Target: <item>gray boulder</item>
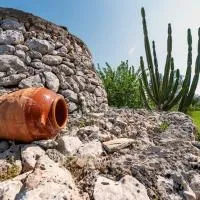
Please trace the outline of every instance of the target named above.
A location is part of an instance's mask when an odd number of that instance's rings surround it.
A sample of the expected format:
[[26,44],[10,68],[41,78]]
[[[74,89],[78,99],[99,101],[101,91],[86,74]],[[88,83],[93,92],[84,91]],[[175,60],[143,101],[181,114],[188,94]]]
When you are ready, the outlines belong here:
[[1,65],[0,70],[2,72],[7,72],[12,70],[10,69],[12,69],[20,73],[21,72],[27,71],[26,70],[26,68],[24,64],[17,56],[11,55],[0,55],[0,67]]
[[68,90],[61,91],[61,94],[65,97],[70,101],[77,103],[78,103],[78,95],[74,92],[72,90],[66,89]]
[[78,153],[83,157],[95,157],[99,156],[103,153],[103,149],[101,143],[102,142],[96,141],[95,140],[88,143],[85,143],[84,145],[79,148]]
[[60,137],[58,141],[58,144],[57,149],[62,153],[65,155],[71,155],[76,154],[79,148],[81,147],[82,143],[78,137],[74,137],[65,135],[65,136]]
[[24,74],[13,74],[15,75],[6,76],[8,77],[3,77],[0,81],[0,86],[14,86],[18,85],[18,84],[22,79],[26,78],[26,75]]
[[23,172],[26,172],[34,169],[37,159],[42,156],[45,155],[45,151],[39,146],[35,144],[28,144],[30,145],[25,145],[21,150],[22,164],[23,168]]
[[43,86],[42,81],[39,75],[34,75],[36,76],[31,76],[27,78],[22,80],[19,84],[19,88],[23,88],[36,87],[43,87],[44,85]]
[[21,191],[17,199],[24,199],[33,200],[38,199],[36,200],[53,199],[66,199],[83,200],[86,198],[81,197],[72,177],[72,176],[68,170],[59,166],[60,165],[56,163],[46,156],[43,156],[38,159],[35,169],[33,173],[29,174],[24,184],[24,190]]
[[74,70],[67,66],[67,65],[62,64],[58,66],[58,69],[63,72],[65,73],[65,75],[69,76],[74,74]]
[[9,143],[6,141],[2,140],[1,142],[0,140],[0,153],[1,153],[7,150],[8,148],[9,150]]
[[8,181],[0,182],[0,199],[3,200],[14,200],[16,196],[20,191],[23,185],[21,181],[7,180]]
[[47,87],[55,92],[57,92],[59,88],[60,83],[59,85],[59,80],[56,75],[51,72],[44,72],[44,74],[46,81],[46,85]]
[[113,152],[127,147],[133,143],[134,141],[133,139],[127,138],[120,138],[116,139],[104,142],[103,145],[105,149],[109,152]]
[[71,113],[76,110],[78,109],[78,105],[77,104],[73,102],[69,102],[68,104],[69,108],[69,112]]
[[4,44],[8,45],[12,44],[15,45],[20,44],[24,42],[24,37],[21,31],[9,30],[4,31],[0,32],[0,44]]
[[45,55],[44,57],[43,55],[42,62],[44,63],[51,66],[56,65],[57,65],[61,64],[62,60],[62,57],[58,56],[54,55],[56,56],[52,55]]
[[98,177],[96,182],[95,185],[93,196],[94,196],[94,200],[114,200],[112,199],[119,200],[150,200],[147,194],[147,191],[144,185],[139,182],[138,180],[131,176],[127,175],[117,182],[101,176]]
[[30,50],[37,51],[43,54],[45,54],[49,53],[53,51],[55,47],[55,45],[46,40],[39,39],[33,38],[34,39],[27,40],[26,44],[29,48]]
[[3,28],[5,30],[16,30],[24,32],[26,31],[23,23],[19,23],[18,21],[11,19],[3,19],[5,20],[1,20],[1,28]]
[[0,55],[6,54],[9,55],[13,55],[15,51],[15,47],[11,45],[0,45]]

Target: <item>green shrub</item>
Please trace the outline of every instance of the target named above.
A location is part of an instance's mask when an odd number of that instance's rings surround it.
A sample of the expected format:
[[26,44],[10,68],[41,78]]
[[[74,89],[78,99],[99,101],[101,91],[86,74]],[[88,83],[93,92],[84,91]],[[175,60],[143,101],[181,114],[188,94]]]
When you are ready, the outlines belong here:
[[169,128],[169,123],[165,121],[163,121],[160,125],[159,127],[161,132],[165,132],[163,131],[167,130],[168,126]]
[[107,63],[106,62],[106,67],[102,68],[98,65],[97,73],[98,73],[100,78],[101,78],[108,96],[108,103],[110,106],[119,107],[117,108],[124,107],[135,108],[139,108],[143,107],[143,104],[141,98],[139,87],[140,87],[139,82],[140,77],[139,75],[139,71],[135,71],[134,67],[133,66],[129,66],[128,61],[124,61],[126,62],[121,62],[121,64],[115,68],[113,68]]

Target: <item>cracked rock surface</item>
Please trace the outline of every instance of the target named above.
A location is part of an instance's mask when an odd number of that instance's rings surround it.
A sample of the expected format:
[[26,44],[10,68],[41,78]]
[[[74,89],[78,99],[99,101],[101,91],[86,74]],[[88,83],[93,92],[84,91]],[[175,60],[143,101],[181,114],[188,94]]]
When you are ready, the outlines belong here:
[[[199,144],[195,139],[194,135],[195,129],[190,118],[184,114],[177,112],[152,112],[145,110],[117,109],[109,108],[108,112],[94,113],[90,113],[83,115],[71,115],[68,126],[53,140],[41,141],[36,141],[29,145],[11,143],[7,141],[1,141],[0,146],[1,151],[0,155],[2,163],[0,173],[1,180],[0,184],[1,198],[6,199],[25,199],[29,200],[34,199],[73,199],[104,200],[108,199],[123,200],[125,196],[127,200],[147,199],[172,200],[192,199],[196,200],[200,199],[200,195],[199,191],[200,187],[200,151]],[[163,130],[163,123],[167,124]],[[8,191],[13,191],[11,195]]]

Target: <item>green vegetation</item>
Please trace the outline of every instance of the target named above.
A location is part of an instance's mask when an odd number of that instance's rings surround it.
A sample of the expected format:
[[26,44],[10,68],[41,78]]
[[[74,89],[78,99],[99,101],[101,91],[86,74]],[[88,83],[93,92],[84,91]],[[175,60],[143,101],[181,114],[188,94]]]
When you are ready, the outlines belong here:
[[195,95],[192,101],[191,105],[188,110],[189,112],[192,111],[200,111],[200,96],[196,95]]
[[192,111],[188,113],[192,118],[195,125],[197,129],[197,131],[196,136],[199,141],[200,139],[200,111]]
[[163,132],[169,127],[169,123],[165,121],[164,121],[160,124],[160,128],[159,126],[161,132]]
[[200,30],[199,28],[198,55],[196,59],[195,70],[195,74],[191,84],[192,60],[192,38],[190,29],[188,29],[188,55],[187,68],[184,81],[183,81],[182,85],[179,90],[180,80],[180,74],[178,69],[174,71],[174,60],[172,56],[172,34],[171,26],[169,23],[168,26],[167,53],[166,62],[165,64],[164,75],[161,75],[158,69],[158,63],[157,59],[155,45],[154,40],[152,44],[153,51],[153,55],[154,61],[152,58],[146,22],[145,16],[145,12],[144,8],[141,9],[143,28],[145,49],[148,69],[149,75],[149,81],[146,72],[144,65],[143,57],[140,58],[140,65],[142,72],[142,81],[140,81],[141,88],[140,86],[142,96],[146,107],[150,108],[147,97],[153,102],[158,110],[169,110],[171,109],[180,102],[178,110],[186,113],[188,108],[192,102],[198,82],[199,78],[200,68]]
[[133,66],[129,66],[128,61],[124,61],[126,62],[121,62],[121,64],[114,69],[107,63],[106,62],[106,67],[102,68],[99,65],[97,71],[99,75],[103,82],[108,98],[108,103],[110,106],[119,107],[117,108],[124,107],[135,108],[139,108],[143,107],[139,86],[139,81],[140,77],[139,75],[139,71],[135,71],[134,67]]
[[4,181],[15,177],[20,174],[21,170],[19,166],[15,164],[10,164],[12,165],[8,165],[7,167],[8,168],[0,172],[0,181]]

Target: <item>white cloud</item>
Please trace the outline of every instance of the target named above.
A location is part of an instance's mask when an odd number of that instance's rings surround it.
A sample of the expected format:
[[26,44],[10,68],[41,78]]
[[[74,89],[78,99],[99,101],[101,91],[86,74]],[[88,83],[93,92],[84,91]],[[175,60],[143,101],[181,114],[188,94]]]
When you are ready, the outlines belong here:
[[135,47],[131,47],[128,52],[128,55],[131,56],[135,53]]

